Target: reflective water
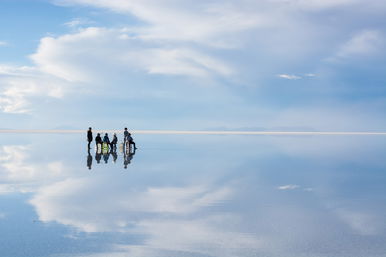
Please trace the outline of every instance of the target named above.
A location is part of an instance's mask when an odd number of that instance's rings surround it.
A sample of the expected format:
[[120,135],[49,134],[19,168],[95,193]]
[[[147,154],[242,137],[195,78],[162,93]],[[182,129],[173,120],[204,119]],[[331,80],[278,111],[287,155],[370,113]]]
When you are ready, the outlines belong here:
[[380,136],[274,136],[134,135],[138,149],[128,162],[118,150],[115,163],[113,155],[102,156],[98,164],[94,147],[88,156],[85,135],[30,135],[0,134],[0,256],[10,257],[77,256],[110,257],[133,256],[164,257],[183,256],[268,256],[302,257],[323,256],[386,256],[386,137]]

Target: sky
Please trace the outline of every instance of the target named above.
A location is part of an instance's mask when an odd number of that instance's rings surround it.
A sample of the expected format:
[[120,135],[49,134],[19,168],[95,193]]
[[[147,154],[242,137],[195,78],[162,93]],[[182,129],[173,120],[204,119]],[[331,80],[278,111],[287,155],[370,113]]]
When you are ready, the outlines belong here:
[[0,6],[0,129],[78,129],[89,128],[118,129],[126,126],[132,129],[216,130],[386,131],[386,101],[386,2],[382,0],[220,0],[194,1],[190,0],[1,0]]

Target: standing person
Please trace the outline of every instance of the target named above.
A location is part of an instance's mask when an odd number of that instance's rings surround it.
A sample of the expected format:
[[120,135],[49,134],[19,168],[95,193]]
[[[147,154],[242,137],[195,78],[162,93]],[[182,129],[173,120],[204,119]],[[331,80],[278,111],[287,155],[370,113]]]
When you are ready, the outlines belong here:
[[90,145],[93,139],[92,130],[92,129],[90,126],[89,129],[87,132],[88,147],[88,149],[91,149]]
[[128,128],[124,128],[124,144],[127,144],[128,143],[128,139],[129,133],[127,129]]
[[112,151],[116,150],[116,146],[118,141],[118,139],[116,135],[116,133],[114,133],[113,140],[111,142],[111,149]]
[[[102,145],[102,139],[99,132],[98,134],[97,132],[97,135],[95,139],[96,147],[98,150],[98,144]],[[102,146],[101,147],[102,149]]]

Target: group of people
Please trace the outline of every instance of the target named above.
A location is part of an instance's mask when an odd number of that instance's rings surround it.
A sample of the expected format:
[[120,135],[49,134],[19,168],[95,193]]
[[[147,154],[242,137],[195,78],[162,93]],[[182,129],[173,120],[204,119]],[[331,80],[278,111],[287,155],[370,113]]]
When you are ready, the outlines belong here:
[[[102,145],[104,144],[112,150],[115,150],[118,142],[118,139],[116,133],[114,133],[113,138],[110,142],[110,140],[107,132],[104,136],[102,140],[100,133],[97,133],[97,135],[95,138],[96,147],[98,150],[99,144],[102,149]],[[134,148],[134,150],[137,149],[134,141],[131,135],[127,129],[128,128],[124,128],[124,140],[123,144],[130,149],[132,145]],[[93,140],[92,128],[90,126],[87,132],[88,149],[91,149],[91,143]]]

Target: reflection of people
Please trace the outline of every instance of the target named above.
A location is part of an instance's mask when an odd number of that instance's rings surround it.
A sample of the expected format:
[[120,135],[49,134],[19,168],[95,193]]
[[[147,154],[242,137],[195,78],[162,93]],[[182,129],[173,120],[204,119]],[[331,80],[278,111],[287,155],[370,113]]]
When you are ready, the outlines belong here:
[[88,147],[89,150],[91,148],[90,145],[93,139],[92,130],[91,132],[92,128],[90,126],[89,129],[87,132]]
[[135,149],[132,153],[130,150],[130,148],[127,152],[124,148],[124,167],[126,170],[129,163],[130,165],[132,158],[133,160],[133,156],[135,155]]
[[109,155],[110,157],[110,152],[109,151],[105,151],[104,153],[103,151],[103,158],[105,163],[107,164],[108,163]]
[[91,169],[92,165],[92,160],[93,160],[92,156],[90,152],[90,147],[88,150],[87,163],[88,170],[89,169]]
[[96,154],[95,155],[95,159],[99,165],[102,156],[102,152],[101,149],[97,148]]
[[97,135],[95,139],[96,147],[98,150],[98,146],[99,144],[102,145],[102,139],[99,132],[98,134],[97,132]]
[[111,151],[111,154],[113,158],[113,162],[115,163],[117,159],[118,156],[116,151]]

